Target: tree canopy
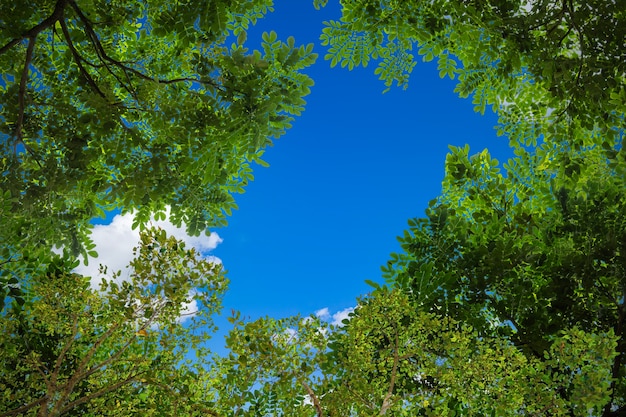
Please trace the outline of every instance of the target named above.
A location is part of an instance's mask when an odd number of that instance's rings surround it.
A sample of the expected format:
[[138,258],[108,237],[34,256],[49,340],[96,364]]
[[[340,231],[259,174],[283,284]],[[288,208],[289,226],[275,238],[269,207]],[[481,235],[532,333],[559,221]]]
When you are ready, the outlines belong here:
[[[389,88],[394,82],[406,88],[415,60],[413,49],[427,61],[437,58],[440,76],[459,79],[456,90],[462,97],[471,97],[479,113],[491,105],[499,117],[499,132],[508,136],[516,154],[502,167],[486,150],[471,155],[468,147],[450,149],[441,196],[431,202],[425,217],[409,220],[409,229],[399,239],[403,249],[382,269],[389,288],[372,282],[375,292],[361,300],[350,321],[330,334],[320,382],[311,380],[308,404],[316,415],[590,415],[617,416],[626,413],[624,376],[624,296],[626,288],[624,273],[624,164],[622,141],[624,134],[624,2],[443,2],[342,1],[342,20],[327,22],[320,40],[330,48],[325,59],[350,69],[377,60],[376,72]],[[307,394],[300,386],[293,393]],[[309,367],[311,359],[299,358]]]
[[2,276],[27,274],[43,263],[50,246],[62,246],[74,253],[94,254],[88,236],[89,221],[108,210],[135,211],[135,225],[142,226],[153,216],[164,218],[169,207],[169,220],[194,235],[205,232],[209,226],[221,225],[236,206],[233,196],[253,179],[251,163],[266,165],[261,158],[264,150],[289,127],[294,115],[300,114],[313,81],[301,71],[316,60],[311,46],[296,46],[293,37],[282,43],[275,33],[264,33],[261,51],[246,49],[246,30],[271,9],[272,1],[195,1],[181,2],[105,1],[44,0],[26,3],[0,2],[0,15],[12,17],[0,25],[0,66],[4,70],[0,88],[0,134],[3,204],[1,212]]
[[[163,415],[215,415],[211,405],[210,385],[204,370],[211,359],[203,345],[213,331],[212,314],[218,312],[227,284],[220,266],[201,258],[199,254],[159,229],[151,229],[142,232],[141,243],[131,264],[131,277],[121,279],[117,273],[99,289],[91,288],[90,278],[69,272],[77,264],[57,257],[42,277],[34,281],[29,294],[37,294],[22,306],[14,305],[0,316],[0,347],[3,353],[0,358],[0,416],[36,415],[43,416],[85,415],[114,416],[159,413]],[[195,357],[193,364],[188,361],[189,354]]]
[[[459,321],[478,333],[476,337],[507,341],[531,360],[546,362],[555,340],[575,328],[587,334],[614,333],[618,341],[614,355],[603,356],[604,379],[612,381],[593,410],[574,405],[581,393],[563,387],[557,396],[565,408],[559,412],[549,407],[540,412],[560,415],[622,415],[626,409],[624,394],[624,298],[626,283],[623,268],[624,240],[624,165],[623,150],[626,71],[624,65],[624,2],[461,2],[445,0],[430,2],[342,2],[342,20],[327,22],[321,40],[330,47],[326,59],[350,68],[378,59],[376,72],[389,88],[393,82],[406,87],[415,61],[413,49],[427,61],[437,59],[441,77],[458,78],[456,90],[462,98],[470,96],[481,114],[489,104],[499,117],[499,132],[508,136],[516,154],[501,168],[486,150],[470,155],[469,147],[452,149],[446,160],[446,173],[441,196],[431,202],[425,217],[409,220],[409,229],[399,238],[403,252],[394,255],[382,271],[389,284],[407,294],[417,311]],[[574,366],[563,375],[571,377],[582,370]]]
[[[221,223],[235,206],[233,196],[252,178],[250,166],[300,112],[312,81],[300,72],[315,60],[311,46],[297,47],[293,38],[281,43],[273,32],[263,35],[262,51],[246,50],[246,29],[271,8],[272,1],[96,2],[61,0],[20,6],[0,1],[1,14],[15,16],[15,25],[0,25],[0,64],[4,70],[0,102],[3,155],[0,267],[2,281],[0,415],[170,415],[265,416],[475,415],[626,416],[626,160],[622,146],[626,106],[625,1],[397,1],[341,0],[342,19],[328,22],[320,37],[330,64],[351,68],[377,61],[376,72],[387,87],[406,86],[415,61],[414,50],[427,61],[437,59],[440,76],[458,79],[456,92],[471,99],[481,114],[490,105],[499,117],[499,132],[508,137],[516,155],[502,165],[485,150],[472,154],[468,146],[449,149],[441,193],[399,238],[401,248],[382,269],[384,283],[371,282],[372,292],[359,298],[354,312],[340,325],[330,325],[316,317],[262,318],[250,321],[233,311],[226,355],[214,358],[205,347],[227,283],[220,268],[157,229],[145,229],[128,278],[115,274],[99,290],[89,287],[89,279],[73,272],[79,253],[90,254],[89,220],[103,210],[135,211],[138,228],[170,211],[172,222],[196,234]],[[54,245],[64,248],[61,255],[50,252]]]
[[[476,110],[482,113],[490,105],[500,117],[501,129],[513,143],[534,144],[543,137],[550,138],[589,141],[586,135],[570,134],[575,129],[597,129],[597,140],[612,143],[616,136],[614,127],[623,126],[626,107],[626,58],[623,40],[626,36],[625,1],[524,1],[498,0],[489,2],[446,0],[424,1],[381,1],[341,0],[342,16],[340,21],[328,21],[321,37],[322,43],[329,46],[326,58],[336,65],[352,68],[359,65],[367,66],[371,59],[379,61],[375,70],[388,88],[394,83],[406,87],[416,62],[415,51],[426,61],[437,60],[440,75],[458,79],[456,90],[462,98],[471,96]],[[316,0],[316,7],[323,5],[328,1]]]

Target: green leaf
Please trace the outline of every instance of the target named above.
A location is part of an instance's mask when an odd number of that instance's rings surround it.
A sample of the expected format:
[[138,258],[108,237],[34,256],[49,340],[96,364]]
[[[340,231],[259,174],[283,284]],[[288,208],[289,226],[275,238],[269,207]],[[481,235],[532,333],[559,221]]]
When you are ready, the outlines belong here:
[[371,280],[367,279],[366,278],[365,283],[372,287],[376,290],[379,290],[381,288],[379,284]]
[[237,38],[237,44],[239,45],[243,45],[245,42],[247,38],[247,33],[244,29],[244,31],[241,31]]

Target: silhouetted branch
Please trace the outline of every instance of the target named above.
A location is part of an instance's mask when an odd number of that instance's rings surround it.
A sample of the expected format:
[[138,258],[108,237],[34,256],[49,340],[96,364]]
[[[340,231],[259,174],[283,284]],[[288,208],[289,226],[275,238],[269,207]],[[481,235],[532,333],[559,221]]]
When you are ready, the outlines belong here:
[[25,61],[20,80],[18,96],[18,117],[15,128],[16,143],[23,143],[23,136],[22,129],[24,118],[26,89],[30,64],[32,60],[36,37],[33,37],[28,39],[28,44]]
[[72,54],[81,74],[86,78],[87,82],[101,97],[106,98],[105,94],[102,92],[92,77],[82,64],[83,58],[82,58],[73,44],[67,26],[63,20],[60,21],[62,31]]
[[[196,82],[209,85],[221,91],[225,91],[224,87],[218,83],[212,80],[184,77],[172,79],[160,79],[152,77],[108,55],[101,43],[99,38],[93,27],[93,25],[78,6],[74,0],[69,0],[69,4],[76,13],[79,19],[83,24],[86,33],[90,39],[96,53],[110,73],[111,69],[106,64],[106,62],[113,64],[122,70],[128,78],[128,72],[142,79],[163,84],[172,84],[182,82]],[[122,86],[128,91],[132,86],[128,87],[116,77]]]
[[55,22],[62,20],[64,9],[68,0],[58,0],[51,15],[23,34],[21,37],[13,39],[0,48],[0,55],[6,52],[25,39],[31,39],[36,37],[44,30],[54,25]]

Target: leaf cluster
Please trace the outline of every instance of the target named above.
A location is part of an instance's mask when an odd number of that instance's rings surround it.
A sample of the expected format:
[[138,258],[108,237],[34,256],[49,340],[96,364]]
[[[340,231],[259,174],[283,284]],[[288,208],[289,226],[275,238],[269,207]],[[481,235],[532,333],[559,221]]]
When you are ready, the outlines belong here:
[[[597,332],[614,332],[619,341],[612,365],[605,368],[611,370],[613,394],[606,405],[605,416],[624,406],[623,354],[624,326],[624,244],[626,237],[624,185],[619,166],[610,164],[604,156],[605,150],[594,147],[574,151],[564,144],[543,154],[517,150],[518,155],[506,164],[504,175],[486,150],[470,157],[468,148],[453,148],[447,159],[442,195],[431,203],[425,217],[410,220],[408,230],[399,239],[404,252],[394,255],[382,272],[390,284],[410,295],[418,310],[456,319],[473,327],[481,338],[505,337],[531,359],[543,358],[557,336],[566,329],[577,328],[589,334]],[[576,399],[570,390],[562,395],[567,402]]]
[[315,388],[324,376],[329,327],[314,317],[290,317],[285,319],[263,318],[253,321],[247,321],[235,311],[233,316],[229,319],[234,326],[226,338],[229,354],[217,362],[219,375],[222,384],[219,404],[224,415],[241,416],[279,415],[290,416],[313,415],[322,415],[320,394]]

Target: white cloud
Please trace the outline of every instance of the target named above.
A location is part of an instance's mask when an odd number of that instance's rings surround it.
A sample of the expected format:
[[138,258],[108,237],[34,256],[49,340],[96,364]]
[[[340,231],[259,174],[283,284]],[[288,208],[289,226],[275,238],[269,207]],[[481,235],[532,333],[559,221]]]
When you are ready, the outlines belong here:
[[332,320],[331,324],[339,326],[343,326],[344,325],[343,320],[348,319],[349,319],[349,314],[353,312],[354,308],[353,307],[349,307],[349,308],[344,309],[332,315]]
[[522,2],[521,6],[521,10],[522,10],[526,13],[524,14],[529,14],[531,13],[534,6],[534,1],[528,0],[524,1],[526,2]]
[[331,315],[330,310],[326,307],[315,311],[315,316],[324,321],[329,321],[333,325],[340,326],[340,327],[344,325],[343,320],[349,319],[349,314],[353,312],[356,309],[353,307],[349,307],[339,311]]
[[76,272],[92,278],[92,286],[98,288],[102,276],[98,272],[100,264],[107,265],[109,273],[121,270],[124,277],[127,266],[132,258],[132,249],[139,243],[139,234],[138,230],[132,230],[132,216],[128,214],[126,215],[117,215],[109,225],[97,225],[93,228],[91,237],[96,245],[95,249],[98,253],[98,258],[89,258],[89,265],[85,266],[82,262],[76,269]]
[[181,322],[195,315],[199,311],[199,307],[197,301],[193,298],[196,294],[196,290],[191,290],[188,295],[188,298],[191,300],[188,302],[183,304],[178,321]]
[[330,317],[330,313],[328,308],[323,308],[319,310],[318,309],[315,313],[315,316],[322,320],[328,320]]

